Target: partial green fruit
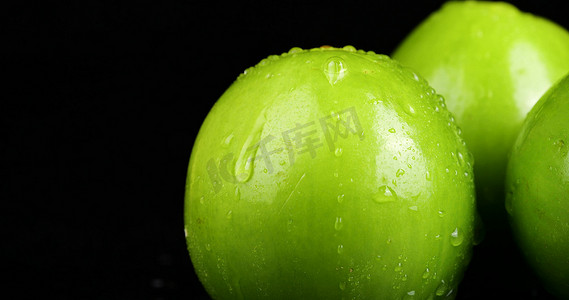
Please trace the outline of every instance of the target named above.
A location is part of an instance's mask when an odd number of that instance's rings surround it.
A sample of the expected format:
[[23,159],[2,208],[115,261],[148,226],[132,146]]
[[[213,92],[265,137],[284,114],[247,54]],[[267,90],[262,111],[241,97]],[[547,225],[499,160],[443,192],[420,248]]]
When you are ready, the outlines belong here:
[[549,291],[561,298],[569,299],[569,76],[550,89],[531,111],[513,148],[508,166],[506,183],[507,190],[506,207],[516,239],[527,260],[542,280]]
[[468,1],[460,2],[447,2],[439,11],[432,14],[407,37],[393,54],[395,59],[417,71],[447,100],[448,108],[456,117],[468,146],[474,156],[478,204],[484,219],[492,223],[498,219],[505,219],[503,190],[507,155],[526,115],[547,89],[569,71],[569,33],[559,26],[545,19],[521,12],[510,4],[498,2]]
[[348,47],[342,48],[294,49],[280,56],[271,56],[243,73],[219,99],[202,125],[191,155],[186,190],[185,217],[187,244],[195,270],[208,293],[216,299],[395,299],[410,297],[418,299],[453,298],[471,255],[475,209],[472,160],[442,99],[423,79],[385,56]]

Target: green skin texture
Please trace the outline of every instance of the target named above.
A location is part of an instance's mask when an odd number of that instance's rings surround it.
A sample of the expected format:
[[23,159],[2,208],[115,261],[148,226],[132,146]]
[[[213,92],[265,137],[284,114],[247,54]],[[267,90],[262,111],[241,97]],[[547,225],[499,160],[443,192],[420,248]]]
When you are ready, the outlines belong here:
[[521,12],[508,3],[467,1],[463,2],[449,2],[422,22],[399,46],[393,54],[393,58],[417,71],[446,99],[449,110],[455,115],[468,147],[473,154],[479,210],[490,231],[493,226],[502,227],[507,226],[504,207],[504,180],[508,154],[526,115],[547,89],[569,71],[569,32],[545,19]]
[[[191,155],[186,188],[185,227],[188,248],[196,273],[209,294],[215,299],[394,299],[412,297],[418,299],[453,298],[471,255],[474,232],[475,198],[471,158],[442,99],[423,80],[387,57],[347,46],[343,48],[292,49],[280,56],[271,56],[241,75],[217,101],[201,127]],[[291,140],[294,152],[292,164],[282,133],[303,124],[312,124],[302,130],[322,145],[313,154],[296,149],[294,135]],[[340,120],[353,125],[356,115],[361,129],[336,138],[330,149],[319,121],[325,117],[332,126]],[[272,167],[270,172],[261,151],[246,150],[264,141],[267,151],[282,150],[271,154]],[[345,111],[348,107],[356,110],[350,121]]]
[[569,148],[569,78],[568,76],[546,93],[531,111],[512,150],[507,170],[506,186],[507,190],[506,207],[516,239],[526,258],[550,292],[564,299],[569,299]]

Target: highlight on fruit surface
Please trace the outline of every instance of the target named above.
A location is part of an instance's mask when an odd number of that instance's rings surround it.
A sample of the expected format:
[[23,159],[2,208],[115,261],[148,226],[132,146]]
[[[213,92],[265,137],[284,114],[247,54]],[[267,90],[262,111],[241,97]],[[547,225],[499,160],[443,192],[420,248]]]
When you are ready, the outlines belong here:
[[328,47],[305,50],[294,48],[280,56],[272,55],[242,73],[214,105],[201,127],[192,151],[188,172],[185,201],[185,229],[188,248],[195,271],[208,293],[215,299],[344,299],[453,298],[470,259],[475,232],[475,196],[471,156],[443,99],[419,76],[386,56],[347,47],[341,48]]
[[511,4],[500,2],[470,1],[450,1],[432,14],[407,36],[393,54],[393,58],[417,71],[446,99],[449,110],[454,114],[469,148],[473,154],[475,162],[474,171],[476,175],[477,200],[481,214],[489,229],[507,226],[504,204],[504,180],[508,153],[528,112],[549,87],[569,71],[569,33],[563,28],[544,18],[521,12]]
[[529,114],[513,147],[508,165],[506,183],[507,194],[506,205],[511,225],[518,244],[529,264],[535,271],[550,292],[562,299],[569,299],[569,130],[569,76],[565,78],[551,88],[539,101]]

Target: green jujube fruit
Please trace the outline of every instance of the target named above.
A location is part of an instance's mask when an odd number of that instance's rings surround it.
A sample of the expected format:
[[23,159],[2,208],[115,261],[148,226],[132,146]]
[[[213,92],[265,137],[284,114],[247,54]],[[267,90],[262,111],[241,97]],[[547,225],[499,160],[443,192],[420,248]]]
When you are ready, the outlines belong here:
[[552,87],[539,101],[529,114],[515,143],[508,163],[506,183],[507,194],[506,207],[515,238],[527,261],[550,292],[562,299],[569,299],[569,76]]
[[240,75],[215,104],[202,125],[194,145],[189,164],[185,201],[185,229],[188,248],[195,271],[208,293],[215,299],[397,299],[408,297],[415,299],[454,298],[460,281],[470,259],[474,237],[475,196],[471,155],[462,140],[452,116],[445,107],[444,100],[419,76],[387,57],[348,46],[342,48],[325,47],[308,50],[296,48],[279,56],[270,56]]
[[489,229],[507,226],[504,204],[504,182],[507,156],[528,112],[549,87],[569,71],[569,33],[563,28],[544,18],[521,12],[511,4],[500,2],[468,1],[452,1],[443,5],[441,9],[432,14],[405,38],[393,54],[393,58],[410,67],[420,74],[446,99],[449,110],[455,115],[458,126],[462,129],[464,138],[473,154],[475,162],[474,167],[479,209]]

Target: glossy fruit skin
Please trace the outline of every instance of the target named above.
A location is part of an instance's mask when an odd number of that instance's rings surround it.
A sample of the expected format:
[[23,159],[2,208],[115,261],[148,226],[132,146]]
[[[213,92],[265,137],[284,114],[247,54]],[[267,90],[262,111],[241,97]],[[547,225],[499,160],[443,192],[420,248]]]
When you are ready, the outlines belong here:
[[517,241],[528,262],[542,280],[548,290],[560,298],[569,299],[569,77],[566,77],[548,91],[530,112],[515,143],[508,163],[506,183],[507,194],[506,205],[511,225]]
[[271,56],[241,75],[217,101],[201,127],[191,155],[186,188],[185,227],[188,248],[196,273],[207,291],[214,299],[342,299],[455,298],[457,286],[470,259],[473,240],[475,204],[471,157],[459,135],[451,115],[444,107],[444,100],[419,77],[385,56],[347,46],[343,48],[294,49],[280,56]]
[[521,12],[510,4],[498,2],[468,1],[453,1],[445,4],[417,27],[399,46],[393,54],[393,58],[417,71],[447,100],[448,109],[455,115],[467,145],[474,155],[477,193],[480,212],[490,231],[493,226],[507,226],[504,208],[504,179],[508,153],[528,112],[548,88],[569,71],[569,33],[559,26],[545,19]]

